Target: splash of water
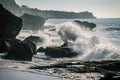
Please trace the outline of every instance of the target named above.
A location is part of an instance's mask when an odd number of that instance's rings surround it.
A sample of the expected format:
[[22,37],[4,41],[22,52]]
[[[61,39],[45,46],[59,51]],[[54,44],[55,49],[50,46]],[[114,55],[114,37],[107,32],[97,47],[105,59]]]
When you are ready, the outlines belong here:
[[91,60],[108,59],[112,59],[110,58],[114,59],[119,58],[120,60],[120,51],[119,49],[120,47],[115,45],[111,42],[110,41],[107,35],[106,36],[106,31],[102,30],[100,26],[98,26],[92,31],[89,30],[89,29],[82,27],[81,26],[76,24],[73,22],[67,22],[65,23],[56,25],[56,24],[54,25],[55,31],[50,31],[51,25],[49,29],[49,26],[43,31],[40,30],[36,31],[25,30],[21,31],[21,32],[18,37],[19,38],[22,40],[32,35],[32,36],[36,36],[40,37],[41,40],[37,43],[37,47],[39,48],[40,47],[57,46],[61,46],[64,42],[62,41],[69,41],[71,45],[70,46],[72,49],[74,51],[80,54],[79,55],[77,58],[81,60]]
[[73,45],[72,48],[75,52],[79,53],[79,57],[78,58],[82,60],[96,60],[103,59],[116,58],[120,58],[120,52],[119,47],[114,45],[109,41],[107,37],[101,29],[97,28],[93,31],[88,31],[90,30],[80,27],[82,26],[77,25],[72,22],[69,22],[65,23],[61,25],[59,30],[58,32],[61,36],[63,41],[71,40],[73,41]]

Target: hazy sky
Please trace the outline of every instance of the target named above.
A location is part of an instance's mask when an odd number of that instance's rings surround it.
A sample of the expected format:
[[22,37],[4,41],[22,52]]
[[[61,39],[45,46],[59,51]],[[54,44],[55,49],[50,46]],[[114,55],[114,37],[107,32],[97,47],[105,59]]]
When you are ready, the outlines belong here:
[[36,8],[44,10],[53,10],[68,11],[73,11],[77,12],[88,11],[93,12],[94,15],[99,18],[120,18],[120,0],[16,0],[17,4],[22,5],[26,5],[33,8]]

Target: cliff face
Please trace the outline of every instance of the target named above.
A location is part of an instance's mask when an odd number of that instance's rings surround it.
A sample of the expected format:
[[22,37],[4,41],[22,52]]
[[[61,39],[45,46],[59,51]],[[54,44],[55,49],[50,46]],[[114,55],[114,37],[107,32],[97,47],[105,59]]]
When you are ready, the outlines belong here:
[[40,10],[32,8],[30,8],[26,6],[18,7],[20,6],[16,4],[15,0],[0,0],[0,3],[7,9],[12,13],[16,15],[16,16],[20,16],[24,14],[25,13],[29,14],[43,17],[49,19],[77,19],[75,18],[81,19],[81,18],[85,19],[89,18],[89,19],[93,18],[91,19],[96,18],[91,12],[87,12],[86,10],[86,12],[82,12],[78,13],[72,12],[59,11],[55,11],[51,10],[50,11],[44,10]]
[[19,5],[16,4],[15,0],[0,0],[0,4],[2,4],[4,8],[5,8],[15,15],[17,16],[21,16],[22,14],[21,7],[20,9]]
[[50,11],[46,10],[41,10],[30,8],[26,6],[22,6],[22,10],[24,13],[28,13],[29,14],[42,16],[42,17],[50,19],[77,19],[75,18],[82,19],[80,18],[85,19],[89,19],[87,18],[92,19],[96,18],[91,12],[85,11],[87,12],[82,12],[78,13],[72,12],[58,11],[48,10]]

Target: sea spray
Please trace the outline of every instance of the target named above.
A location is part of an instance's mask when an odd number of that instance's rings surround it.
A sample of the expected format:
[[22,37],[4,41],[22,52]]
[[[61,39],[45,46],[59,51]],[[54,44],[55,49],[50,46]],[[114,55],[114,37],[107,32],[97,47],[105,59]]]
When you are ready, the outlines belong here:
[[108,39],[106,35],[104,35],[104,32],[100,31],[102,30],[97,28],[93,31],[88,30],[90,29],[86,29],[73,23],[74,22],[68,22],[63,24],[62,23],[61,27],[58,32],[61,36],[63,41],[65,41],[69,40],[73,41],[72,49],[76,52],[80,54],[79,55],[78,58],[82,60],[96,60],[100,59],[113,58],[113,56],[116,56],[116,58],[118,57],[119,59],[120,55],[119,52],[120,54],[119,48],[111,43]]
[[[18,39],[23,40],[28,37],[30,36],[34,36],[39,37],[39,40],[35,41],[35,43],[37,46],[37,48],[44,47],[45,48],[49,46],[59,46],[63,44],[63,42],[60,37],[60,36],[57,35],[56,37],[54,32],[54,35],[53,33],[48,30],[50,29],[46,29],[43,31],[39,30],[35,31],[29,30],[22,30],[18,36],[17,37]],[[57,33],[56,32],[56,34],[57,34]],[[33,42],[34,42],[34,41],[33,40]]]
[[[119,45],[117,46],[112,43],[108,37],[109,37],[107,33],[103,28],[103,26],[98,26],[92,30],[92,31],[87,28],[81,26],[76,24],[73,22],[64,22],[66,23],[58,24],[57,24],[50,26],[51,23],[47,24],[49,25],[46,24],[47,27],[43,30],[45,31],[37,30],[39,31],[23,30],[22,30],[20,34],[19,33],[18,38],[21,38],[21,40],[25,39],[27,37],[32,35],[33,36],[39,36],[41,40],[37,44],[37,48],[42,47],[47,48],[45,47],[52,46],[61,46],[66,41],[70,42],[70,45],[67,47],[70,47],[74,52],[79,53],[79,56],[77,58],[80,60],[91,60],[108,59],[115,59],[120,58],[120,49],[119,51],[120,46]],[[50,31],[51,28],[55,28],[55,30],[54,31]]]

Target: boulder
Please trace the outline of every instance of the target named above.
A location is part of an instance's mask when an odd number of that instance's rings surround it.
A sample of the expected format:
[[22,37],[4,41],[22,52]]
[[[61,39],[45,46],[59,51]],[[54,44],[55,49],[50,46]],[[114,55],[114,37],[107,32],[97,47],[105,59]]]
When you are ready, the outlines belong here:
[[12,50],[10,49],[15,45],[20,42],[20,40],[7,38],[0,38],[0,53],[4,53],[10,51],[8,50]]
[[45,19],[39,16],[32,15],[28,14],[24,14],[24,15],[20,17],[23,19],[23,29],[26,30],[34,30],[43,29],[43,24],[45,23]]
[[0,38],[11,38],[15,39],[15,38],[18,34],[20,31],[22,27],[22,19],[14,15],[7,10],[0,4],[0,22],[1,20],[0,25]]
[[72,49],[68,47],[47,47],[45,50],[45,55],[46,55],[53,58],[58,58],[69,57],[67,58],[75,57],[79,54],[77,53],[72,51]]
[[66,41],[64,44],[59,47],[49,47],[45,48],[41,47],[37,49],[37,52],[44,52],[46,56],[53,58],[61,58],[65,57],[70,58],[78,56],[79,54],[75,52],[70,48],[70,44]]
[[5,40],[3,41],[7,43],[8,44],[5,44],[6,48],[5,52],[6,50],[6,55],[1,58],[6,59],[19,60],[26,61],[31,61],[32,59],[32,57],[35,53],[36,55],[36,46],[31,42],[26,40],[22,41],[18,40],[14,39],[16,40],[10,39]]
[[96,24],[85,21],[82,21],[84,22],[77,20],[72,21],[74,22],[82,27],[89,28],[91,30],[96,27]]

